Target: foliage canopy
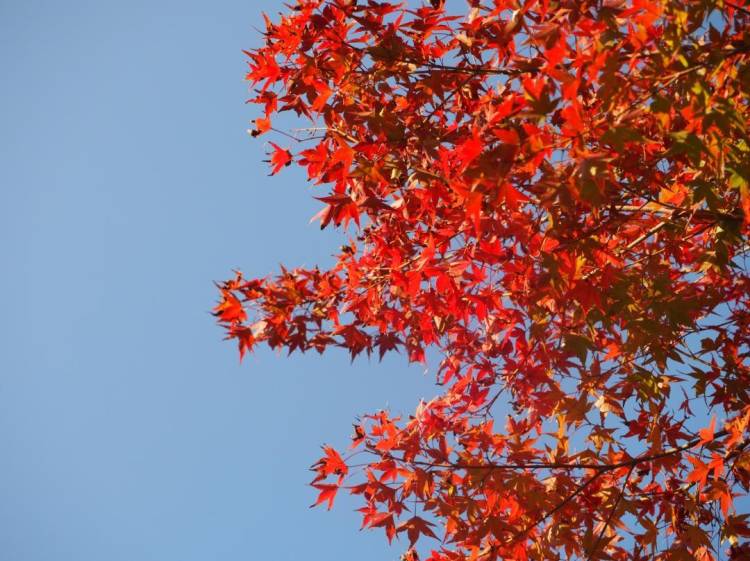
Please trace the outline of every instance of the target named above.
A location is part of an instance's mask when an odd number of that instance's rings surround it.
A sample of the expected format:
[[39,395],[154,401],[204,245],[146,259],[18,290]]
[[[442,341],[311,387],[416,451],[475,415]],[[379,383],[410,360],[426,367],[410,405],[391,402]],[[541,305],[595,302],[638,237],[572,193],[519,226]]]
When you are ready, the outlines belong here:
[[[407,538],[406,560],[466,561],[582,559],[673,560],[747,559],[748,516],[734,499],[750,487],[749,423],[750,419],[750,279],[745,258],[750,228],[750,9],[744,0],[469,0],[465,14],[453,16],[436,0],[417,7],[373,0],[300,0],[276,20],[266,18],[265,45],[248,53],[254,102],[263,108],[252,135],[277,134],[270,156],[272,174],[293,163],[305,167],[310,181],[329,187],[319,217],[321,227],[348,228],[352,237],[329,269],[286,269],[266,279],[233,278],[220,285],[221,299],[214,312],[242,354],[261,343],[304,352],[338,346],[356,355],[397,351],[420,363],[429,348],[441,358],[437,377],[443,393],[403,420],[381,410],[357,423],[348,453],[325,446],[313,483],[329,508],[341,488],[362,498],[363,525]],[[293,144],[272,123],[286,110],[311,123]],[[495,419],[505,402],[514,414]]]

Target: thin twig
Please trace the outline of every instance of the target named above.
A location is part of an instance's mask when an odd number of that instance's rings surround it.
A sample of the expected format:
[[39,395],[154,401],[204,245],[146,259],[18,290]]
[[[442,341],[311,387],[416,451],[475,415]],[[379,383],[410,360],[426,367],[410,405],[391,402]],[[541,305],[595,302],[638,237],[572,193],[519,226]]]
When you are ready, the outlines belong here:
[[[448,469],[528,469],[590,469],[602,473],[625,467],[631,467],[665,458],[692,448],[701,443],[701,438],[699,437],[691,440],[684,445],[666,450],[656,454],[641,456],[610,464],[601,463],[597,464],[591,464],[576,462],[571,463],[557,462],[546,463],[542,462],[494,464],[478,464],[474,465],[461,463],[437,463],[415,460],[408,462],[400,458],[401,463]],[[729,431],[723,430],[715,433],[714,438],[720,438],[727,435]]]
[[604,526],[599,533],[597,538],[587,558],[587,561],[591,561],[593,558],[606,531],[609,526],[616,511],[623,497],[624,492],[630,477],[636,465],[630,466],[630,468],[620,490],[617,498],[604,524]]

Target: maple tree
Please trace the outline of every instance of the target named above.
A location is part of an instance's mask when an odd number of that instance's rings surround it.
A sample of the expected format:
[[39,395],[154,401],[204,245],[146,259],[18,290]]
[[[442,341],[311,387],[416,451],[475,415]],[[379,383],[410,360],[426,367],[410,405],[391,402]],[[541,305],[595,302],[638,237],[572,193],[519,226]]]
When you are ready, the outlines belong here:
[[[750,229],[750,4],[745,0],[471,0],[462,14],[454,15],[438,0],[416,5],[367,0],[300,0],[275,20],[267,18],[263,46],[247,53],[254,102],[263,108],[252,135],[276,135],[269,161],[273,175],[292,163],[306,168],[309,181],[322,186],[320,227],[339,227],[351,236],[328,269],[285,269],[262,280],[237,276],[221,284],[216,316],[243,355],[259,344],[301,352],[343,346],[352,356],[401,352],[416,363],[438,355],[437,381],[442,393],[403,419],[381,410],[357,422],[349,451],[327,448],[314,467],[318,502],[331,507],[342,489],[362,498],[363,527],[382,528],[388,538],[405,537],[405,560],[467,561],[575,559],[674,560],[749,559],[750,525],[740,497],[750,486],[750,278],[745,257]],[[292,136],[272,125],[287,110],[310,125]]]

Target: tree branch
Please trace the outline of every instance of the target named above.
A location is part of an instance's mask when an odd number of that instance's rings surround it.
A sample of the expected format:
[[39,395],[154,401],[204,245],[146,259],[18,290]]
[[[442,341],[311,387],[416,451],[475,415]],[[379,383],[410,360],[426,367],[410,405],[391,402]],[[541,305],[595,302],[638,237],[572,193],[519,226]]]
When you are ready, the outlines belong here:
[[604,526],[600,532],[587,558],[587,561],[591,561],[593,558],[605,533],[611,522],[617,508],[623,497],[625,489],[632,473],[636,465],[632,465],[621,487],[617,498],[605,522]]
[[[563,462],[538,462],[520,463],[486,464],[446,463],[437,463],[415,460],[408,462],[402,459],[396,459],[403,463],[407,464],[447,469],[487,469],[491,470],[516,469],[587,469],[596,470],[601,473],[625,467],[633,468],[640,464],[655,461],[684,451],[694,447],[702,442],[700,438],[695,438],[682,446],[668,449],[663,452],[651,455],[637,457],[619,462],[607,464],[603,463],[591,464],[576,462],[567,463]],[[716,433],[714,438],[720,438],[727,435],[729,431],[723,430]]]

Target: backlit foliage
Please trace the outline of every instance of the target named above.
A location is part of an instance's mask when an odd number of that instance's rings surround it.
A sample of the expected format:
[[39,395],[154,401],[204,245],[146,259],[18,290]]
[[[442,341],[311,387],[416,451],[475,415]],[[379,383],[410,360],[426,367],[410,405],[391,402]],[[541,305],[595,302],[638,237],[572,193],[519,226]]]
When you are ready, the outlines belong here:
[[[750,228],[750,5],[744,0],[470,0],[462,14],[452,14],[438,0],[421,5],[355,0],[301,0],[276,19],[266,19],[264,46],[248,53],[253,101],[261,106],[253,136],[273,137],[269,164],[274,174],[293,164],[305,168],[310,181],[321,186],[320,226],[346,228],[352,236],[329,269],[287,269],[265,279],[234,278],[223,283],[215,314],[243,354],[260,343],[302,351],[341,347],[356,355],[401,352],[411,361],[424,362],[427,350],[440,357],[441,396],[419,405],[408,419],[377,411],[356,424],[350,451],[325,448],[313,484],[329,508],[341,491],[361,496],[364,527],[382,528],[389,540],[401,536],[406,560],[466,561],[582,559],[673,560],[748,559],[748,518],[738,497],[750,486],[750,278],[745,260]],[[304,120],[295,142],[273,125],[285,110]]]

